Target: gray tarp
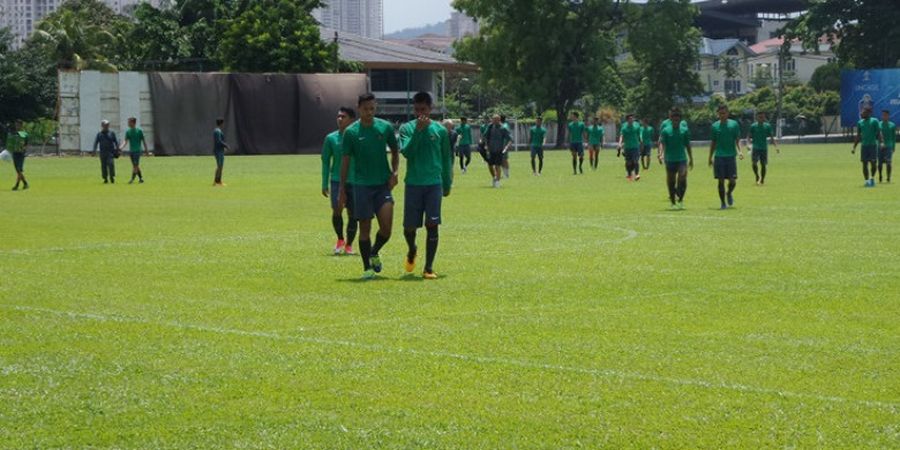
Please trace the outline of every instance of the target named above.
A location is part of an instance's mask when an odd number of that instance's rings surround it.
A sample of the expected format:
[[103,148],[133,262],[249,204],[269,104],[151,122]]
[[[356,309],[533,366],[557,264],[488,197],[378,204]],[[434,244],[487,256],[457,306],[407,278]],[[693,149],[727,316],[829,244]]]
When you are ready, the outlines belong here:
[[323,138],[336,128],[335,120],[337,109],[341,106],[355,107],[357,96],[366,92],[367,82],[365,74],[231,74],[209,73],[149,73],[154,118],[156,153],[162,155],[206,155],[212,152],[212,133],[217,116],[225,119],[224,129],[229,145],[237,154],[314,154],[320,151]]

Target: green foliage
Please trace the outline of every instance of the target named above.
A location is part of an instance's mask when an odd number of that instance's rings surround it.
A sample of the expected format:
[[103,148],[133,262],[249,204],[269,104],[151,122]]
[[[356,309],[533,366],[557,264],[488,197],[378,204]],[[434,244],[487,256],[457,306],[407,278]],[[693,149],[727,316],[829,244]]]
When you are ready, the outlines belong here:
[[809,83],[810,87],[819,92],[828,91],[840,91],[841,87],[841,73],[842,67],[837,63],[831,63],[818,67],[814,72]]
[[17,51],[10,49],[14,38],[8,28],[0,28],[0,128],[18,119],[29,120],[51,114],[56,100],[56,73],[52,55],[45,53],[42,48],[25,47]]
[[135,25],[127,37],[130,51],[128,56],[133,62],[134,67],[140,69],[167,70],[179,68],[182,60],[193,57],[190,35],[180,25],[178,12],[173,9],[158,9],[147,3],[141,3],[134,12]]
[[126,45],[124,37],[130,32],[132,25],[125,17],[117,15],[100,0],[77,0],[63,3],[59,9],[45,17],[37,26],[36,30],[29,39],[28,45],[45,47],[52,54],[61,69],[113,71],[119,70],[117,64],[123,59]]
[[842,64],[849,65],[862,69],[900,67],[900,29],[897,25],[900,21],[900,9],[896,0],[818,0],[809,2],[809,7],[806,13],[791,21],[781,32],[787,39],[785,45],[790,45],[791,40],[795,38],[801,39],[806,47],[813,51],[818,51],[819,39],[825,36],[835,47],[835,52]]

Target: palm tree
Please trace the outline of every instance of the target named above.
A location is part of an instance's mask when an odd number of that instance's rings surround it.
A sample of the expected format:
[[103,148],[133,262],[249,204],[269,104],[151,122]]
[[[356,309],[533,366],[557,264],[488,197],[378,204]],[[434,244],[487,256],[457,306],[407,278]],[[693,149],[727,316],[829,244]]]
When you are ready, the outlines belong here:
[[77,14],[69,10],[62,10],[57,14],[51,15],[39,24],[31,38],[35,44],[47,46],[56,58],[59,69],[80,70],[98,70],[108,72],[114,72],[118,69],[110,60],[110,56],[114,56],[120,37],[97,25],[81,20]]

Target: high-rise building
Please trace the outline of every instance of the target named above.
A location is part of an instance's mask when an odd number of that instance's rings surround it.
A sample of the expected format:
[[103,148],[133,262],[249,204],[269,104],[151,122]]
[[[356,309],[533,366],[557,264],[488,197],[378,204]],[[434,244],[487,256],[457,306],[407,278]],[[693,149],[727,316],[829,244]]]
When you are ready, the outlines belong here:
[[[55,11],[66,0],[0,0],[0,28],[9,27],[15,38],[13,46],[20,47],[34,30],[42,18]],[[155,6],[159,6],[160,0],[101,0],[117,13],[130,13],[134,6],[143,1],[149,1]]]
[[314,11],[313,16],[325,27],[370,38],[383,39],[383,0],[325,0],[325,6]]
[[451,17],[449,23],[449,29],[450,37],[457,39],[461,39],[466,36],[471,35],[477,35],[479,31],[479,26],[475,19],[457,11],[451,12]]

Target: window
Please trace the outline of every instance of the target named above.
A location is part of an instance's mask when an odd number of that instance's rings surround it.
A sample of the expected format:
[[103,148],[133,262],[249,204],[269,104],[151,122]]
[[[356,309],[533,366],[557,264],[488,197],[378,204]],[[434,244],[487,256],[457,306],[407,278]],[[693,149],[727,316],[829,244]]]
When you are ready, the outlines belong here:
[[720,83],[719,80],[714,80],[713,85],[713,86],[718,87]]
[[785,65],[784,70],[791,72],[797,71],[796,70],[796,60],[792,58],[789,58],[785,60]]
[[718,58],[717,58],[713,60],[713,69],[715,70],[719,70],[719,65],[720,62]]
[[736,94],[741,92],[741,80],[725,80],[725,89],[726,93],[734,93]]

